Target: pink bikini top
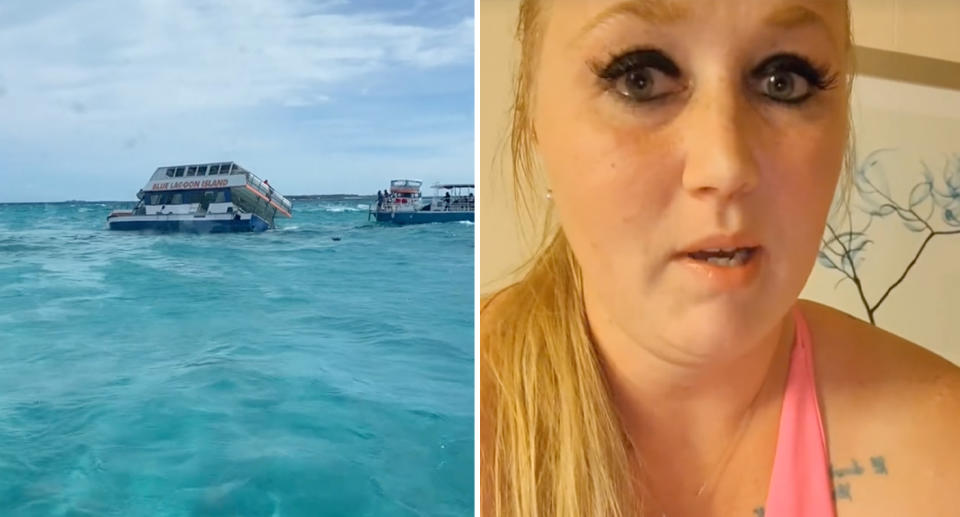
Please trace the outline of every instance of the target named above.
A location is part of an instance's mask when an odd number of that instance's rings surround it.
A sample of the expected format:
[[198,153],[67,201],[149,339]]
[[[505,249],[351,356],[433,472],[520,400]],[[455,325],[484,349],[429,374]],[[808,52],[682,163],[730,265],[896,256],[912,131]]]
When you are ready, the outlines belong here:
[[796,329],[788,376],[782,406],[775,458],[763,517],[836,517],[829,468],[829,456],[816,392],[812,352],[812,342],[808,327],[799,309],[795,307],[793,311]]

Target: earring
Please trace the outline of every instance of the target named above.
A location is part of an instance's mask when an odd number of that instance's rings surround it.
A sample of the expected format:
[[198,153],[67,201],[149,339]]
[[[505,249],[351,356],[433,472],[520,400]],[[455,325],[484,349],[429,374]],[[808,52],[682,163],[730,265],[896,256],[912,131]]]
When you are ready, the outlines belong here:
[[545,195],[545,198],[548,200],[552,200],[552,189],[547,189],[547,191]]

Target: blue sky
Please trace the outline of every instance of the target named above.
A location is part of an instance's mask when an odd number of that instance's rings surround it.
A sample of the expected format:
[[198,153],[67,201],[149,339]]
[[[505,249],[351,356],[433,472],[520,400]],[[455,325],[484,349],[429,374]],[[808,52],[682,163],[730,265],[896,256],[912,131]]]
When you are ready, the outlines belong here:
[[473,0],[376,1],[247,0],[3,0],[0,11],[0,202],[133,199],[156,166],[193,162],[235,161],[268,180],[283,194],[372,193],[387,186],[390,179],[409,177],[433,182],[473,180]]

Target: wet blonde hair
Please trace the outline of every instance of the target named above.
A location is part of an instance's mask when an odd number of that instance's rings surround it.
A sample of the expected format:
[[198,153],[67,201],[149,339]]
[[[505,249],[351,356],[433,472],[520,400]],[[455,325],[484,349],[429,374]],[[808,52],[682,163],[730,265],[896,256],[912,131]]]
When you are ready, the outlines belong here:
[[[512,517],[543,516],[572,517],[595,516],[624,517],[641,514],[643,499],[632,449],[614,406],[600,360],[591,338],[583,301],[580,267],[564,234],[548,214],[541,236],[539,249],[526,265],[522,280],[484,300],[481,305],[480,380],[480,504],[485,516]],[[514,194],[518,206],[533,222],[542,219],[535,149],[536,135],[532,118],[532,96],[543,31],[543,0],[521,0],[516,34],[520,49],[520,63],[516,74],[510,144],[512,150]],[[846,199],[850,192],[851,174],[856,164],[851,123],[839,199]],[[846,84],[848,97],[853,75],[853,48],[849,3],[844,2],[848,26],[849,69]]]

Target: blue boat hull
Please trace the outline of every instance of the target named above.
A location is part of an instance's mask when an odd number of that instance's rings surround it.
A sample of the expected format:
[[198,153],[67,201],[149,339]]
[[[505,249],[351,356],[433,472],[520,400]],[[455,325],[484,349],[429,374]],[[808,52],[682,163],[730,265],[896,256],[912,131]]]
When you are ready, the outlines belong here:
[[165,220],[159,221],[125,220],[122,216],[108,222],[110,230],[200,233],[260,232],[269,229],[269,224],[264,220],[255,214],[248,220]]
[[390,223],[402,225],[409,224],[441,223],[445,222],[468,221],[473,222],[475,213],[471,212],[418,211],[397,212],[385,211],[375,211],[371,213],[375,216],[377,222]]

